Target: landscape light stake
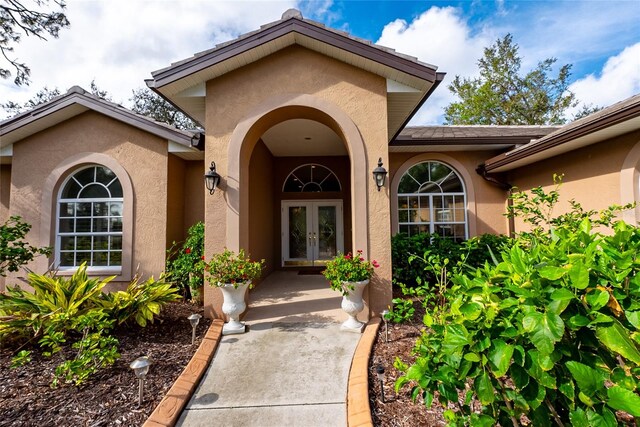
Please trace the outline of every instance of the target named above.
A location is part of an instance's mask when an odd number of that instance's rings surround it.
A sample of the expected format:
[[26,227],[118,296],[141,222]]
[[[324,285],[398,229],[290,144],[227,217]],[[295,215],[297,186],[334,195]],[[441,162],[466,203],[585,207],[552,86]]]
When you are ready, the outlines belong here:
[[192,327],[192,341],[191,345],[194,345],[195,343],[196,332],[196,328],[199,323],[199,322],[202,317],[201,315],[196,313],[189,316],[188,319],[189,320]]
[[384,321],[385,327],[385,342],[389,343],[388,342],[388,324],[387,317],[389,314],[389,310],[384,310],[381,312],[383,323]]
[[377,377],[380,383],[381,391],[382,403],[386,403],[385,399],[384,390],[384,384],[385,370],[383,366],[382,365],[378,365],[376,369],[376,371]]
[[144,356],[138,358],[131,363],[130,367],[134,372],[139,381],[139,395],[138,400],[141,407],[143,399],[144,380],[149,370],[151,363],[148,357]]

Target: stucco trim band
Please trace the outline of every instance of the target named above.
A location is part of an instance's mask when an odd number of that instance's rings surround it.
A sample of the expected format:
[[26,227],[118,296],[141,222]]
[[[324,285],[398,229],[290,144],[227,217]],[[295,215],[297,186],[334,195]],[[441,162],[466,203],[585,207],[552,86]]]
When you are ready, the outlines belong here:
[[453,169],[459,174],[463,181],[466,198],[468,236],[473,237],[477,235],[477,226],[476,197],[472,178],[465,166],[461,163],[452,157],[442,153],[422,153],[408,159],[400,166],[395,174],[391,183],[391,193],[390,206],[391,214],[392,236],[398,232],[398,187],[401,179],[406,172],[413,166],[419,163],[429,161],[438,161],[447,165]]
[[[117,160],[105,154],[85,152],[76,154],[64,160],[53,169],[45,181],[42,190],[40,233],[40,245],[53,247],[57,242],[55,232],[56,228],[57,196],[61,185],[65,178],[72,173],[80,166],[94,164],[103,165],[114,172],[121,184],[123,191],[123,208],[122,265],[120,271],[114,271],[117,275],[115,281],[130,281],[133,262],[133,230],[135,222],[134,215],[134,207],[135,201],[133,188],[129,174],[120,164]],[[48,269],[49,265],[40,265],[39,270],[44,271]],[[61,275],[73,273],[60,271]],[[110,275],[101,271],[100,275]],[[88,272],[91,276],[91,271],[89,267]]]
[[[285,94],[271,97],[251,110],[247,116],[237,124],[232,134],[228,150],[228,171],[225,188],[227,200],[227,247],[232,250],[248,249],[249,209],[249,158],[258,139],[266,130],[277,123],[290,118],[307,118],[322,122],[331,128],[341,137],[347,148],[350,158],[352,214],[352,236],[353,248],[363,249],[363,256],[367,259],[369,250],[368,233],[367,198],[369,181],[367,168],[368,164],[363,139],[357,127],[347,114],[334,104],[307,94]],[[208,159],[209,162],[216,159]]]

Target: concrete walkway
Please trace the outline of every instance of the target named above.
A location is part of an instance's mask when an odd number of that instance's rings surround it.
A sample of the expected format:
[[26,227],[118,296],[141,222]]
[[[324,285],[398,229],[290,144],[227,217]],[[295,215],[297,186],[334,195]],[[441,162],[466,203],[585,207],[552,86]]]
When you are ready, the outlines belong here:
[[341,296],[330,290],[324,277],[319,275],[299,275],[295,272],[278,271],[269,276],[250,296],[250,308],[245,319],[249,333],[223,337],[212,363],[178,421],[178,426],[258,426],[262,427],[299,426],[326,426],[337,427],[346,425],[346,398],[349,369],[360,335],[341,331],[339,323],[347,318],[340,308]]

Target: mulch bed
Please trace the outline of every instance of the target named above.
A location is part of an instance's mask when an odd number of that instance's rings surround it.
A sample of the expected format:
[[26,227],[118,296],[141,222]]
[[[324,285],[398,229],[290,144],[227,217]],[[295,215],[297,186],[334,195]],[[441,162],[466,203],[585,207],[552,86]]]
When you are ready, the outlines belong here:
[[[190,314],[203,311],[202,307],[186,303],[172,303],[164,307],[159,318],[145,328],[134,326],[116,329],[114,336],[120,341],[119,350],[121,357],[115,364],[96,373],[85,383],[80,386],[64,385],[54,389],[50,385],[55,368],[61,361],[59,354],[47,359],[34,351],[31,362],[22,367],[11,369],[10,364],[15,350],[0,347],[0,426],[141,426],[153,411],[190,360],[211,322],[203,318],[197,328],[196,345],[191,345],[191,327],[187,318]],[[142,405],[138,406],[138,382],[128,365],[139,356],[148,356],[153,363],[145,381],[144,400]]]
[[[379,329],[372,351],[369,369],[369,398],[374,426],[396,427],[423,426],[446,426],[442,407],[435,405],[427,409],[420,398],[415,403],[411,398],[411,387],[405,386],[397,395],[394,391],[395,380],[402,374],[392,366],[397,356],[405,363],[410,364],[415,360],[412,351],[423,327],[422,323],[414,320],[413,322],[400,324],[389,323],[388,342],[386,340],[384,323]],[[384,393],[386,402],[382,402],[380,383],[376,375],[376,368],[379,364],[383,366],[385,370]],[[424,313],[418,313],[420,304],[416,303],[416,313],[413,319],[422,319]]]

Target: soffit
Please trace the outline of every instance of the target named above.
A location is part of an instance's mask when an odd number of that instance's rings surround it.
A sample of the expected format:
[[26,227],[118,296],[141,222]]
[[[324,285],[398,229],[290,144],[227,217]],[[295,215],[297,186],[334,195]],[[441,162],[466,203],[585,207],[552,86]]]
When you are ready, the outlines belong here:
[[273,126],[264,133],[261,138],[264,143],[274,156],[279,157],[306,156],[344,156],[348,155],[345,145],[341,139],[332,129],[321,123],[312,120],[304,119],[294,119],[285,121]]

